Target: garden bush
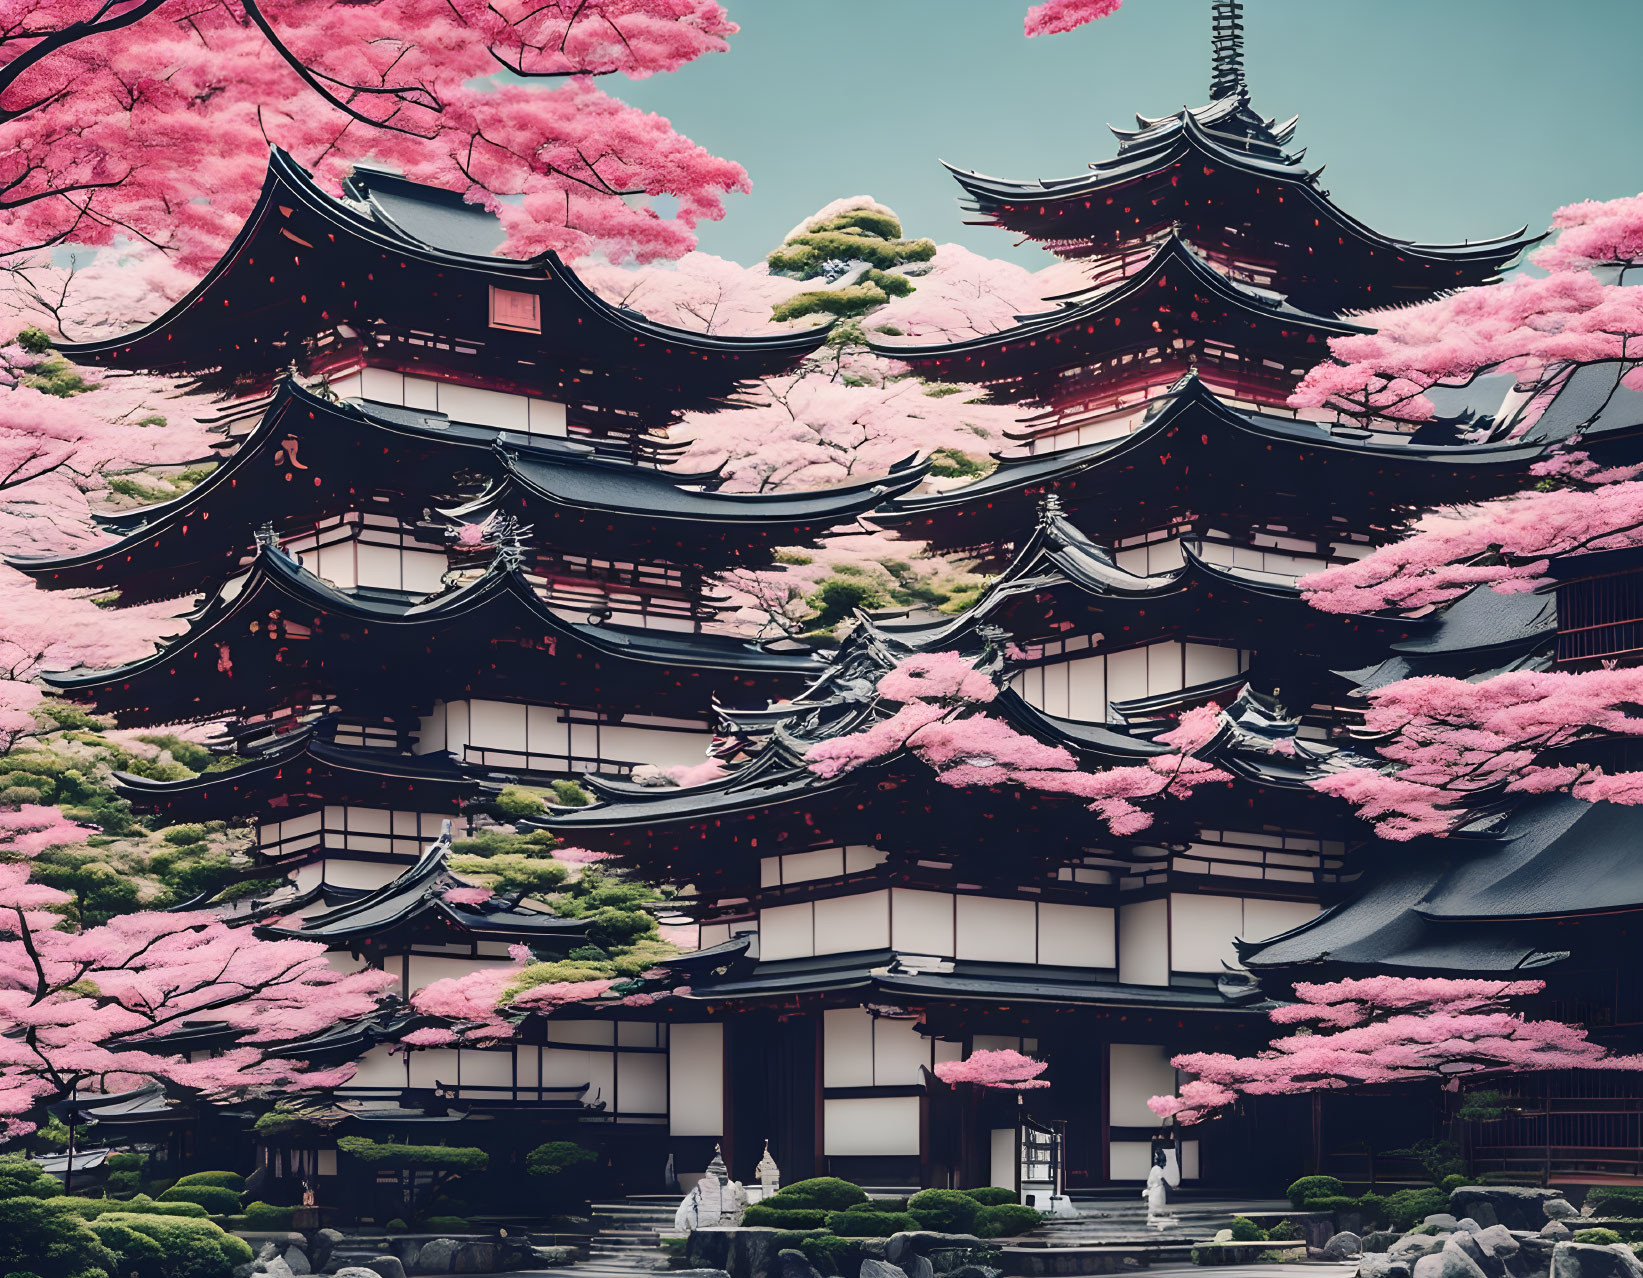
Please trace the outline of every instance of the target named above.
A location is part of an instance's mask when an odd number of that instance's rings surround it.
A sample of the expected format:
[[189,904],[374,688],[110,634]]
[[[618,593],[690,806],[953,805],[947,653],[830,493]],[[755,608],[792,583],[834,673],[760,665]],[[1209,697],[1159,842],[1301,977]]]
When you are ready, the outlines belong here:
[[534,1176],[556,1176],[569,1171],[580,1165],[596,1161],[597,1154],[576,1142],[562,1140],[544,1143],[531,1150],[527,1157],[526,1167],[528,1173]]
[[1621,1235],[1612,1229],[1602,1228],[1591,1228],[1574,1232],[1573,1241],[1577,1243],[1600,1245],[1610,1245],[1617,1244],[1623,1241]]
[[0,1201],[0,1272],[31,1272],[42,1278],[102,1278],[116,1272],[117,1256],[103,1244],[85,1221],[52,1208],[38,1196],[20,1195]]
[[[120,1235],[125,1230],[141,1235],[158,1245],[162,1258],[157,1268],[147,1272],[136,1266],[140,1278],[229,1278],[234,1267],[252,1262],[253,1254],[249,1244],[209,1221],[164,1215],[109,1212],[92,1222],[91,1228],[99,1237]],[[122,1264],[121,1272],[130,1272],[133,1267]]]
[[982,1238],[1012,1237],[1026,1233],[1038,1227],[1043,1219],[1038,1211],[1017,1202],[983,1205],[976,1218],[975,1233]]
[[1451,1174],[1443,1178],[1439,1187],[1446,1192],[1451,1192],[1455,1189],[1468,1184],[1468,1178],[1458,1174]]
[[1233,1242],[1254,1242],[1267,1240],[1267,1233],[1247,1217],[1236,1216],[1231,1220],[1230,1230]]
[[244,1216],[249,1228],[261,1230],[270,1229],[288,1229],[292,1226],[294,1208],[278,1206],[260,1201],[254,1201],[244,1207]]
[[859,1270],[863,1254],[859,1245],[847,1239],[824,1235],[818,1235],[805,1238],[800,1248],[807,1260],[826,1276],[855,1275]]
[[1591,1207],[1595,1215],[1604,1217],[1643,1218],[1643,1186],[1595,1186],[1586,1194],[1585,1205]]
[[1301,1208],[1309,1200],[1322,1198],[1343,1196],[1345,1192],[1344,1184],[1335,1177],[1320,1175],[1303,1176],[1291,1183],[1286,1192],[1287,1196],[1294,1207]]
[[201,1171],[182,1176],[175,1183],[179,1186],[191,1186],[202,1185],[228,1189],[239,1195],[244,1189],[244,1179],[240,1174],[230,1171]]
[[768,1227],[790,1230],[805,1230],[825,1227],[830,1212],[821,1208],[799,1207],[788,1207],[782,1204],[782,1195],[778,1194],[767,1200],[750,1204],[745,1210],[743,1221],[747,1226]]
[[768,1202],[773,1205],[780,1199],[782,1207],[811,1207],[832,1210],[842,1210],[869,1201],[866,1193],[853,1183],[834,1177],[819,1177],[795,1182],[780,1189]]
[[19,1197],[50,1198],[60,1196],[62,1192],[61,1184],[37,1164],[23,1156],[0,1156],[0,1199]]
[[392,1233],[402,1233],[407,1232],[409,1227],[406,1221],[398,1217],[394,1217],[386,1222],[384,1226],[385,1232]]
[[919,1221],[923,1228],[940,1232],[970,1233],[982,1205],[960,1190],[930,1189],[913,1196],[909,1202],[909,1211]]
[[828,1228],[836,1235],[842,1237],[859,1237],[886,1238],[896,1233],[920,1229],[920,1220],[909,1213],[892,1213],[862,1210],[850,1210],[830,1213],[827,1218]]
[[1359,1205],[1359,1199],[1350,1196],[1341,1195],[1308,1199],[1302,1206],[1304,1210],[1311,1212],[1330,1212],[1356,1210]]
[[207,1209],[193,1202],[157,1202],[146,1195],[140,1194],[128,1200],[104,1199],[61,1196],[47,1200],[48,1204],[58,1210],[68,1212],[88,1221],[110,1212],[162,1215],[204,1220],[208,1217]]
[[187,1185],[178,1183],[159,1196],[161,1202],[192,1202],[204,1207],[208,1213],[225,1215],[237,1213],[240,1208],[239,1196],[235,1191],[214,1185]]
[[1013,1191],[1000,1187],[983,1187],[960,1191],[984,1206],[994,1206],[1014,1204],[1019,1205],[1019,1196]]
[[1396,1229],[1406,1230],[1427,1216],[1444,1212],[1448,1210],[1448,1195],[1439,1188],[1431,1187],[1424,1189],[1406,1189],[1397,1191],[1387,1197],[1386,1201],[1389,1224]]
[[427,1217],[422,1223],[423,1230],[428,1232],[445,1233],[464,1233],[471,1232],[470,1222],[465,1218],[454,1216],[443,1215]]
[[866,1202],[848,1209],[854,1211],[863,1211],[887,1213],[906,1213],[908,1206],[908,1198],[895,1198],[870,1199]]
[[1389,1209],[1387,1200],[1383,1195],[1373,1192],[1368,1192],[1356,1199],[1356,1210],[1363,1216],[1365,1224],[1385,1225],[1389,1216]]
[[1303,1236],[1302,1232],[1295,1222],[1288,1219],[1282,1219],[1266,1232],[1268,1241],[1283,1242],[1301,1240]]

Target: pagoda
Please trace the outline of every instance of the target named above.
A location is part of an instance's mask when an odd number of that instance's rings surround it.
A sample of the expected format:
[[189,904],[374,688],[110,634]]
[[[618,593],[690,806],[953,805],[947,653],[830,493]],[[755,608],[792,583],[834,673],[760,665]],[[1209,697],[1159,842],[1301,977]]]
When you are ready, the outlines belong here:
[[[978,382],[1023,413],[1016,448],[976,482],[889,497],[871,518],[903,535],[990,561],[997,571],[974,605],[958,617],[864,617],[821,674],[790,700],[724,708],[715,749],[725,774],[690,788],[646,788],[617,777],[590,780],[597,803],[539,819],[556,834],[681,891],[671,904],[697,924],[701,949],[666,962],[655,1006],[622,1014],[665,1023],[677,1073],[724,1082],[675,1095],[670,1149],[688,1166],[708,1137],[722,1144],[732,1175],[751,1175],[766,1139],[788,1175],[837,1174],[865,1184],[1000,1185],[1028,1194],[1144,1181],[1158,1151],[1187,1184],[1285,1184],[1311,1157],[1305,1102],[1269,1097],[1201,1130],[1163,1127],[1146,1101],[1178,1089],[1170,1057],[1189,1049],[1253,1050],[1269,1036],[1254,945],[1326,927],[1356,897],[1382,852],[1366,823],[1312,785],[1369,749],[1353,737],[1367,688],[1418,669],[1473,677],[1540,661],[1558,625],[1547,598],[1477,592],[1413,616],[1330,615],[1308,605],[1298,578],[1390,542],[1408,517],[1442,503],[1509,493],[1573,434],[1615,461],[1634,452],[1642,420],[1597,431],[1574,398],[1529,418],[1518,404],[1461,405],[1419,430],[1305,418],[1286,407],[1292,388],[1334,337],[1374,322],[1357,311],[1496,280],[1529,241],[1522,234],[1459,246],[1413,245],[1378,235],[1341,212],[1287,144],[1294,128],[1256,115],[1242,74],[1240,5],[1219,0],[1212,103],[1119,132],[1119,158],[1069,182],[1015,183],[958,174],[976,213],[1086,265],[1090,286],[992,336],[932,347],[883,340],[878,350],[933,378]],[[978,735],[1040,760],[1037,784],[1009,783],[999,753],[978,745],[962,762],[976,779],[953,781],[910,739],[893,744],[905,704],[885,691],[887,675],[933,657],[963,659],[990,689],[939,722],[993,721]],[[1172,736],[1187,723],[1212,725],[1189,753],[1214,781],[1135,800],[1145,818],[1116,825],[1060,779],[1181,766]],[[939,1083],[937,1066],[1004,1047],[1043,1059],[1048,1088],[1019,1093]],[[843,770],[816,766],[837,742],[892,742]],[[562,1008],[547,1025],[607,1015]]]
[[[221,261],[186,297],[152,323],[112,341],[64,348],[74,360],[189,379],[226,430],[216,467],[180,497],[102,516],[103,540],[68,554],[11,561],[46,589],[94,590],[113,607],[178,600],[182,629],[149,655],[112,669],[51,672],[48,684],[125,726],[215,724],[220,764],[183,781],[115,777],[135,809],[171,820],[250,823],[257,896],[219,907],[235,924],[326,943],[340,962],[380,965],[400,975],[404,999],[432,980],[514,962],[520,947],[550,960],[586,943],[584,923],[465,884],[450,868],[451,831],[507,783],[541,787],[584,775],[628,779],[639,765],[695,766],[707,759],[716,704],[781,700],[812,682],[826,665],[802,643],[753,641],[731,624],[715,574],[770,565],[777,547],[803,544],[919,484],[924,466],[825,490],[743,495],[722,490],[720,475],[668,469],[668,427],[687,411],[736,410],[746,382],[792,366],[825,339],[826,328],[725,338],[664,326],[600,299],[552,252],[523,262],[493,256],[502,236],[495,219],[443,192],[361,169],[335,198],[276,150],[256,207]],[[667,1059],[654,1034],[640,1064],[602,1081],[581,1050],[543,1076],[541,1044],[421,1053],[410,1062],[379,1044],[418,1023],[403,1010],[377,1026],[339,1027],[325,1059],[367,1052],[348,1104],[407,1093],[423,1113],[467,1102],[621,1119],[658,1110],[651,1073]]]

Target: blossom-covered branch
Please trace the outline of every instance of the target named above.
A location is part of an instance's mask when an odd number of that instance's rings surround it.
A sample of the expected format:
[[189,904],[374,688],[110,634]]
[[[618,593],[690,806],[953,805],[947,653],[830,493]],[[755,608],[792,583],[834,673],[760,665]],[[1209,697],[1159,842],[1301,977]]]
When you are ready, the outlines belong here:
[[1175,1097],[1152,1097],[1148,1106],[1159,1115],[1187,1125],[1211,1117],[1245,1095],[1287,1094],[1472,1075],[1568,1069],[1643,1070],[1643,1056],[1613,1056],[1578,1026],[1532,1019],[1508,1008],[1508,1000],[1540,992],[1543,982],[1380,977],[1295,985],[1296,1004],[1280,1006],[1269,1015],[1274,1024],[1305,1026],[1249,1058],[1220,1053],[1191,1053],[1173,1058],[1174,1067],[1195,1076]]
[[1039,1077],[1048,1067],[1047,1062],[1039,1061],[1010,1049],[981,1049],[973,1052],[962,1061],[946,1061],[935,1064],[933,1071],[940,1080],[951,1085],[968,1084],[1003,1090],[1023,1090],[1047,1088],[1050,1082]]

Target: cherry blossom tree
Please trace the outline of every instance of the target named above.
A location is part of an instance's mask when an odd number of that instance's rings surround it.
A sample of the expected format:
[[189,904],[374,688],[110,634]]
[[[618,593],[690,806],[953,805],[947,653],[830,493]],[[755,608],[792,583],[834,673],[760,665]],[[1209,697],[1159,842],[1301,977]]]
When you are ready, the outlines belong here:
[[1560,208],[1554,215],[1552,226],[1558,233],[1556,240],[1530,255],[1534,264],[1551,272],[1606,267],[1635,267],[1643,264],[1643,194],[1609,201],[1585,201]]
[[984,1049],[973,1052],[962,1061],[946,1061],[935,1064],[933,1071],[940,1080],[951,1085],[970,1084],[986,1088],[1018,1091],[1050,1087],[1049,1081],[1038,1077],[1048,1068],[1048,1064],[1010,1049]]
[[1121,6],[1122,0],[1047,0],[1030,8],[1025,19],[1025,32],[1028,37],[1065,33],[1116,12]]
[[[11,1138],[34,1130],[41,1107],[86,1088],[114,1090],[147,1078],[180,1085],[215,1098],[263,1091],[335,1087],[352,1076],[353,1066],[308,1071],[300,1060],[273,1054],[342,1020],[370,1012],[395,979],[381,971],[340,974],[328,965],[323,945],[297,941],[264,941],[204,913],[145,912],[121,915],[100,926],[71,931],[57,911],[72,901],[70,895],[32,880],[29,859],[49,847],[84,841],[88,831],[65,822],[55,808],[28,805],[0,815],[0,851],[15,859],[0,865],[0,1136]],[[221,1026],[234,1045],[199,1061],[165,1047],[167,1034],[203,1023]]]
[[1424,677],[1396,682],[1371,693],[1363,729],[1377,739],[1383,767],[1351,767],[1315,782],[1315,788],[1349,800],[1388,839],[1403,841],[1421,834],[1443,834],[1466,813],[1466,800],[1497,792],[1526,793],[1567,792],[1582,800],[1643,804],[1643,774],[1633,771],[1609,772],[1596,762],[1564,762],[1558,752],[1581,741],[1643,736],[1643,719],[1635,714],[1643,699],[1643,668],[1567,672],[1514,671],[1476,682],[1444,677]]
[[1540,992],[1544,982],[1377,976],[1322,984],[1296,984],[1296,1003],[1280,1005],[1269,1014],[1273,1024],[1302,1026],[1249,1058],[1222,1053],[1190,1053],[1173,1058],[1174,1067],[1195,1076],[1175,1097],[1152,1097],[1148,1106],[1162,1117],[1187,1125],[1212,1117],[1245,1095],[1279,1095],[1343,1089],[1355,1086],[1566,1069],[1643,1070],[1643,1057],[1612,1055],[1578,1026],[1530,1018],[1510,1008],[1510,1000]]
[[[736,29],[716,0],[584,0],[531,4],[508,0],[374,0],[342,6],[323,0],[228,0],[203,6],[182,0],[16,0],[0,25],[0,255],[65,244],[108,245],[124,240],[156,246],[196,275],[213,263],[252,205],[271,142],[289,150],[333,188],[353,161],[369,156],[418,180],[455,189],[500,214],[518,255],[554,248],[573,256],[600,248],[615,258],[676,256],[691,247],[696,222],[722,216],[724,193],[748,189],[746,172],[678,135],[664,118],[629,107],[596,87],[596,76],[647,77],[723,49]],[[677,205],[673,217],[663,218],[652,202],[665,195]]]
[[905,658],[878,680],[880,697],[901,704],[891,715],[860,731],[818,742],[805,755],[810,769],[828,779],[906,751],[929,765],[940,782],[959,788],[1010,785],[1041,793],[1065,794],[1084,799],[1115,835],[1128,836],[1150,827],[1154,816],[1139,803],[1187,796],[1202,785],[1232,781],[1230,775],[1194,755],[1220,731],[1220,708],[1210,705],[1183,712],[1178,727],[1156,738],[1173,749],[1138,765],[1083,772],[1071,752],[1019,732],[980,709],[997,697],[997,685],[958,653],[932,653]]

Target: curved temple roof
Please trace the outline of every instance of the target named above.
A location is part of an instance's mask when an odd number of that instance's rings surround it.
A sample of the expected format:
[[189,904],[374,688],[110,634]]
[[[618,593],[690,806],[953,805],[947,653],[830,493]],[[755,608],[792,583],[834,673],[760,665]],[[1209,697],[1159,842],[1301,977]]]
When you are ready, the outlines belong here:
[[[527,663],[533,686],[561,685],[579,696],[576,704],[642,703],[656,691],[637,675],[647,667],[674,685],[700,688],[703,701],[719,685],[775,691],[789,680],[799,681],[821,669],[811,651],[779,651],[729,635],[641,629],[566,621],[541,600],[520,564],[517,550],[502,548],[488,570],[476,580],[409,607],[355,596],[328,585],[272,543],[261,541],[249,569],[190,616],[188,632],[149,656],[107,671],[45,674],[45,682],[65,693],[93,699],[113,713],[156,723],[244,709],[249,686],[273,695],[311,688],[346,691],[407,677],[423,688],[442,675],[460,688],[497,672],[496,640],[511,636],[540,654]],[[396,635],[407,643],[403,653],[389,644]],[[164,705],[141,704],[142,697],[153,697]]]
[[[159,318],[120,338],[62,346],[67,358],[174,375],[215,371],[211,381],[268,385],[295,360],[337,366],[339,326],[351,328],[371,351],[407,366],[458,371],[565,400],[644,408],[659,396],[671,398],[670,412],[724,401],[741,381],[784,369],[825,341],[826,327],[745,337],[717,336],[662,324],[600,298],[553,252],[522,261],[442,248],[405,232],[400,222],[325,193],[285,151],[273,149],[259,200],[229,250],[197,286]],[[540,334],[490,324],[492,286],[536,297]]]
[[808,540],[818,532],[861,518],[885,500],[906,494],[922,480],[928,465],[908,459],[886,475],[826,489],[760,494],[717,491],[717,476],[673,472],[602,456],[578,442],[473,426],[431,411],[330,401],[285,378],[256,426],[233,454],[191,490],[165,503],[123,512],[104,521],[124,534],[116,541],[65,555],[7,560],[48,588],[118,587],[131,603],[204,590],[213,573],[235,572],[258,527],[271,522],[281,531],[306,531],[323,519],[362,510],[416,519],[434,493],[451,490],[459,471],[485,477],[486,492],[453,512],[509,506],[535,527],[543,545],[568,554],[602,554],[618,543],[628,557],[706,569],[767,560],[777,546]]
[[[1281,148],[1293,133],[1296,120],[1274,125],[1249,111],[1247,93],[1156,119],[1139,118],[1138,130],[1113,130],[1121,145],[1116,159],[1091,163],[1089,173],[1061,179],[1021,180],[998,178],[946,165],[964,191],[976,224],[996,225],[1037,241],[1065,257],[1094,257],[1145,242],[1173,226],[1206,249],[1264,257],[1278,253],[1282,288],[1318,308],[1335,312],[1417,300],[1450,289],[1495,281],[1523,250],[1543,237],[1526,235],[1526,227],[1508,235],[1454,244],[1429,244],[1387,237],[1335,205],[1318,181],[1322,169],[1310,170]],[[1238,227],[1258,220],[1263,231],[1247,237]]]
[[1043,493],[1053,493],[1103,535],[1124,536],[1164,526],[1177,509],[1207,518],[1256,514],[1268,519],[1287,513],[1361,511],[1382,520],[1405,509],[1447,501],[1474,500],[1508,491],[1528,475],[1528,467],[1577,427],[1572,420],[1536,439],[1436,446],[1369,438],[1357,429],[1334,430],[1322,423],[1237,409],[1222,401],[1198,376],[1188,375],[1159,400],[1135,430],[1113,439],[1048,453],[1001,456],[995,471],[971,483],[935,492],[911,492],[890,500],[873,515],[874,522],[940,546],[973,545],[1015,538],[1028,523]]

